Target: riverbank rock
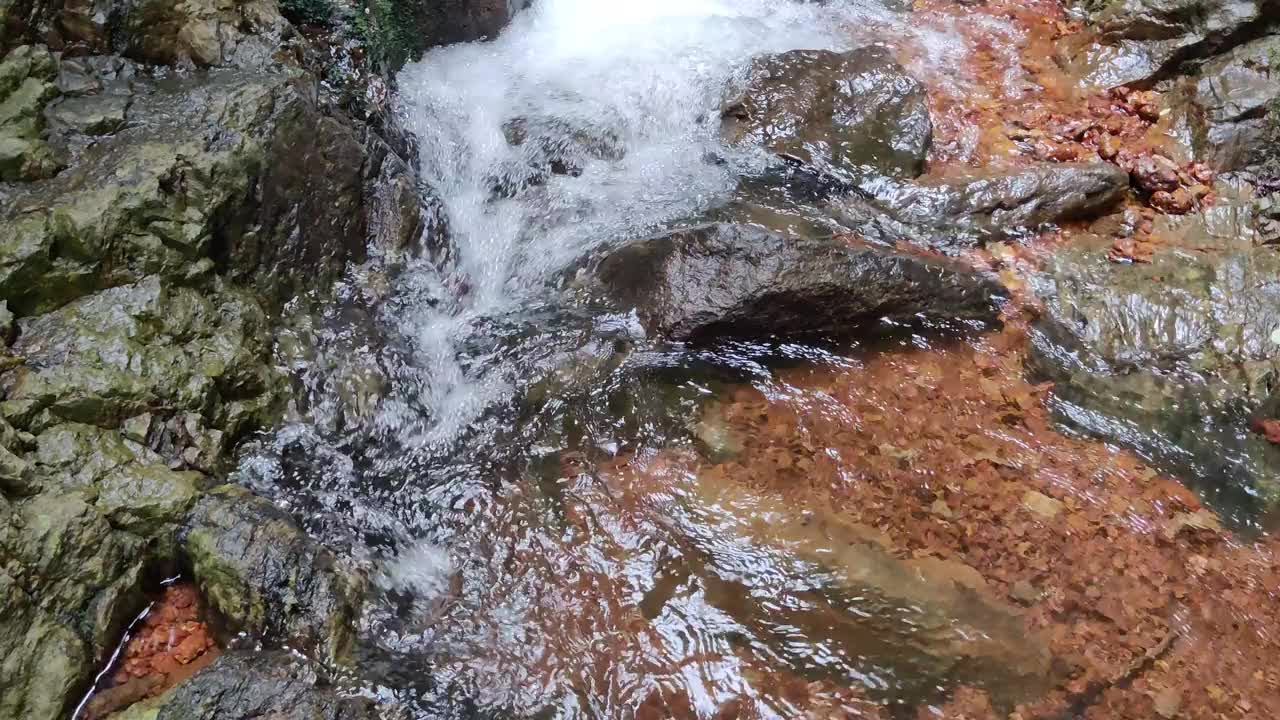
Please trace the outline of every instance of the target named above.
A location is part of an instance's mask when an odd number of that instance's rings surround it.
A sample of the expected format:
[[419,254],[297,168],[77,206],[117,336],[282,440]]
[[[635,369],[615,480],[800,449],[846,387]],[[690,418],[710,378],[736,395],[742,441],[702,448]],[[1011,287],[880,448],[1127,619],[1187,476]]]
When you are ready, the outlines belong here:
[[1095,8],[1089,20],[1098,32],[1097,41],[1071,51],[1085,84],[1106,87],[1134,84],[1148,84],[1167,77],[1184,61],[1205,57],[1225,49],[1242,38],[1261,33],[1280,18],[1280,4],[1272,0],[1113,0],[1088,3]]
[[1226,514],[1244,517],[1280,499],[1280,448],[1250,427],[1260,411],[1274,401],[1280,378],[1280,255],[1273,246],[1259,244],[1254,226],[1269,200],[1241,199],[1212,206],[1202,215],[1163,218],[1150,263],[1118,264],[1108,259],[1109,239],[1083,240],[1061,248],[1047,262],[1039,287],[1046,309],[1033,334],[1032,365],[1043,378],[1053,380],[1058,412],[1071,424],[1138,448],[1199,483]]
[[386,718],[385,709],[366,699],[343,697],[326,685],[316,673],[286,653],[255,653],[244,651],[225,652],[209,666],[164,695],[138,704],[115,716],[119,720],[224,720],[230,718],[271,718],[275,720],[380,720]]
[[[278,41],[289,31],[271,2],[81,3],[38,0],[0,4],[0,45],[13,49],[0,64],[0,298],[3,341],[0,359],[0,717],[52,720],[67,717],[146,600],[142,590],[174,572],[191,573],[228,628],[269,646],[287,645],[325,663],[343,663],[363,591],[363,578],[341,564],[264,501],[220,486],[239,441],[280,419],[288,384],[272,366],[273,326],[283,305],[302,290],[325,292],[350,262],[362,261],[367,242],[399,250],[414,243],[422,222],[410,166],[378,133],[325,105],[314,76],[295,65]],[[34,39],[52,43],[53,51],[24,44]],[[398,192],[374,192],[392,180]]]
[[798,50],[765,57],[754,62],[744,89],[724,105],[722,134],[730,145],[759,145],[774,153],[789,156],[828,172],[885,174],[894,177],[916,177],[922,172],[933,135],[925,88],[899,65],[885,47],[867,47],[845,53],[809,50]]
[[1280,161],[1280,35],[1271,35],[1242,45],[1206,63],[1191,81],[1193,88],[1189,93],[1194,110],[1191,115],[1194,131],[1193,140],[1198,158],[1220,171],[1228,171]]
[[943,318],[994,320],[1001,289],[997,282],[945,261],[909,255],[878,247],[859,245],[836,238],[792,238],[748,225],[710,224],[635,241],[611,253],[600,263],[596,274],[608,294],[623,306],[635,308],[648,331],[675,340],[694,341],[728,337],[756,337],[810,333],[845,334],[882,317],[907,318],[920,314]]
[[[915,235],[952,248],[988,240],[1001,239],[1049,224],[1095,217],[1115,207],[1129,188],[1129,174],[1108,163],[1051,164],[1045,163],[1022,169],[977,171],[961,176],[927,179],[906,183],[872,183],[867,186],[873,206],[888,213],[893,220],[915,229]],[[866,195],[860,194],[831,202],[836,218],[856,232],[868,225],[881,229],[878,235],[868,239],[896,240],[894,229],[868,211]]]

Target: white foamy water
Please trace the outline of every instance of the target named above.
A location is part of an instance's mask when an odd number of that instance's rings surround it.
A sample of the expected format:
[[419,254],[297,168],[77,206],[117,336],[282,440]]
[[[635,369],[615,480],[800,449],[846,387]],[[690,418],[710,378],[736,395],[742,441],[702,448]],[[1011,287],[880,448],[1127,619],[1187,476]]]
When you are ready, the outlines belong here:
[[[488,406],[510,395],[514,378],[501,362],[476,361],[474,345],[465,364],[460,347],[483,319],[506,314],[539,299],[558,272],[603,245],[635,237],[663,224],[688,219],[724,200],[753,158],[730,154],[718,140],[720,109],[727,88],[757,56],[794,49],[847,49],[874,41],[875,28],[896,27],[896,16],[870,0],[807,3],[772,0],[539,0],[493,42],[439,48],[405,69],[399,78],[407,124],[420,141],[421,172],[444,205],[453,253],[445,267],[411,271],[403,284],[395,322],[415,346],[413,364],[424,371],[420,399],[433,418],[412,444],[448,443]],[[392,402],[383,423],[397,428],[405,441],[404,416]],[[567,157],[571,166],[547,175],[548,156]],[[513,121],[524,124],[526,139],[518,146],[509,141]]]

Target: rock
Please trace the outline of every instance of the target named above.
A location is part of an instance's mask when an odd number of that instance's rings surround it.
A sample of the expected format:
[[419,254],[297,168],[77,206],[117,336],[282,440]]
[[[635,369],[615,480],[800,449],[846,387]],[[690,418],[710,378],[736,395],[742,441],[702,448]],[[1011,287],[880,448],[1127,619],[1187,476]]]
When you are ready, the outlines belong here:
[[162,465],[149,465],[131,464],[109,473],[99,484],[99,493],[96,506],[114,526],[145,536],[157,535],[165,526],[171,527],[183,518],[196,500],[203,476],[194,472],[176,472]]
[[139,60],[162,64],[193,64],[197,66],[211,66],[230,62],[237,53],[248,54],[250,50],[242,48],[241,44],[257,44],[261,47],[274,46],[287,25],[279,13],[277,3],[266,0],[138,0],[129,6],[124,28],[127,35],[127,54]]
[[50,720],[67,717],[73,702],[87,687],[92,671],[101,663],[131,618],[142,608],[143,599],[138,589],[145,553],[142,539],[114,531],[106,520],[81,493],[63,495],[43,494],[11,505],[0,497],[0,571],[0,716]]
[[607,293],[624,307],[635,308],[648,331],[676,340],[700,341],[723,337],[750,337],[811,333],[845,334],[882,317],[907,318],[923,314],[946,318],[993,320],[1001,288],[996,282],[941,260],[902,254],[881,247],[861,246],[838,239],[789,238],[751,225],[710,224],[635,241],[611,253],[598,265],[597,276]]
[[[901,559],[892,552],[891,539],[876,528],[852,522],[847,516],[820,505],[798,504],[796,498],[751,491],[726,472],[704,470],[690,473],[687,480],[660,488],[673,530],[706,557],[691,568],[707,586],[705,601],[751,629],[751,636],[769,644],[781,660],[795,662],[808,673],[822,671],[809,654],[796,658],[787,645],[795,636],[785,628],[800,628],[800,636],[845,658],[857,657],[881,669],[900,664],[911,671],[896,677],[899,683],[918,683],[922,691],[977,680],[1001,702],[1014,703],[1033,698],[1053,685],[1054,663],[1044,637],[1028,630],[1018,610],[992,595],[982,574],[960,562],[930,557]],[[810,587],[816,592],[801,594],[805,600],[746,592],[745,585],[774,588],[785,594],[797,587]],[[895,613],[872,610],[880,602],[884,608],[912,607],[910,621]]]
[[347,568],[303,533],[288,516],[268,502],[229,484],[207,494],[196,502],[180,538],[181,551],[203,596],[232,632],[248,632],[270,643],[284,644],[304,652],[314,652],[328,662],[342,662],[354,637],[354,624],[362,602],[366,579]]
[[1111,87],[1132,84],[1147,84],[1166,77],[1184,61],[1206,57],[1221,50],[1240,37],[1259,30],[1275,18],[1280,6],[1275,0],[1112,0],[1094,5],[1102,5],[1091,16],[1091,22],[1099,31],[1099,41],[1074,51],[1074,60],[1082,72],[1084,84]]
[[42,134],[45,126],[43,112],[46,105],[58,95],[59,91],[52,81],[56,71],[54,60],[44,47],[24,46],[11,51],[0,64],[0,181],[36,180],[50,176],[60,168]]
[[233,718],[271,718],[275,720],[377,720],[388,716],[371,700],[343,696],[331,687],[327,687],[316,673],[288,654],[279,652],[259,653],[232,651],[223,654],[210,665],[157,699],[135,706],[118,717],[122,720],[222,720]]
[[0,209],[0,292],[19,315],[45,311],[96,289],[136,282],[151,274],[185,278],[218,269],[240,281],[255,284],[269,301],[282,302],[299,288],[334,279],[349,259],[362,259],[366,228],[363,211],[362,146],[353,130],[331,117],[320,115],[313,102],[288,76],[223,70],[139,86],[126,111],[125,128],[77,152],[74,163],[52,180],[20,186]]
[[57,311],[21,321],[21,335],[13,349],[27,358],[25,365],[0,376],[0,388],[6,393],[0,411],[13,424],[38,431],[63,420],[113,428],[126,419],[155,408],[209,413],[213,425],[234,435],[263,425],[274,415],[273,372],[267,365],[266,316],[249,294],[226,287],[208,294],[168,284],[153,276],[133,285],[119,286],[77,301]]
[[914,177],[921,174],[932,138],[932,127],[924,88],[897,63],[886,48],[872,46],[841,54],[827,51],[798,50],[765,57],[754,62],[743,93],[725,104],[721,133],[731,145],[759,145],[775,153],[790,156],[822,169],[843,174],[869,172],[897,177]]
[[1270,337],[1280,325],[1280,256],[1272,247],[1256,245],[1253,227],[1259,207],[1270,201],[1224,198],[1200,215],[1159,218],[1158,237],[1149,263],[1119,264],[1108,260],[1109,239],[1079,240],[1058,250],[1047,260],[1044,276],[1032,285],[1044,297],[1045,310],[1032,335],[1032,365],[1041,377],[1054,381],[1055,410],[1069,423],[1136,448],[1200,484],[1226,514],[1238,521],[1280,496],[1280,450],[1248,430],[1249,418],[1271,398],[1280,376],[1280,355]]
[[438,45],[494,38],[510,21],[513,11],[522,5],[505,0],[381,0],[365,3],[368,9],[371,55],[387,73],[395,73],[407,62],[417,59],[426,49]]
[[1191,115],[1195,131],[1193,138],[1197,156],[1218,171],[1231,171],[1280,159],[1280,79],[1280,35],[1272,35],[1240,46],[1204,64],[1189,94],[1195,111]]
[[131,98],[125,95],[108,95],[68,97],[50,105],[44,114],[51,125],[68,129],[82,134],[96,136],[112,134],[123,126]]
[[[1124,195],[1129,185],[1129,176],[1122,170],[1108,163],[1076,164],[1046,164],[1021,169],[976,171],[963,176],[939,178],[907,183],[875,183],[868,186],[876,209],[886,211],[896,221],[916,229],[919,236],[942,239],[933,241],[952,247],[1005,238],[1049,224],[1097,216],[1114,207]],[[862,230],[871,222],[883,227],[885,223],[868,217],[865,197],[858,195],[831,203],[835,216],[854,231]],[[893,230],[873,235],[870,239],[895,239]]]

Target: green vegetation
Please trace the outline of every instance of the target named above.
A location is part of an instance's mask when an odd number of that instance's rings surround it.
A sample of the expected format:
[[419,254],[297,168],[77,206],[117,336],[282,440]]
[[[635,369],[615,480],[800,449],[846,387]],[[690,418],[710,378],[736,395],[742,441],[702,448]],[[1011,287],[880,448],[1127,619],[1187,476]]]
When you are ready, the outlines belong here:
[[328,25],[332,20],[334,13],[334,7],[331,0],[281,0],[280,6],[283,14],[292,22],[301,24],[318,25]]
[[367,11],[363,14],[357,13],[355,30],[363,36],[368,46],[371,60],[383,71],[391,73],[398,71],[404,64],[419,55],[425,48],[425,39],[420,31],[414,32],[419,25],[417,14],[422,9],[410,0],[366,0]]

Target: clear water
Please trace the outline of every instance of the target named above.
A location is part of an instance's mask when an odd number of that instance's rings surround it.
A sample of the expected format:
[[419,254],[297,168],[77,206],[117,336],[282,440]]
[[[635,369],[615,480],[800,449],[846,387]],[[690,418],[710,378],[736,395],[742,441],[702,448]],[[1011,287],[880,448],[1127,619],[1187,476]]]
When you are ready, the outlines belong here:
[[[895,10],[868,0],[820,3],[767,0],[539,0],[493,42],[438,48],[400,75],[404,121],[419,142],[421,173],[448,222],[448,248],[425,249],[374,293],[376,269],[360,271],[344,289],[344,304],[363,308],[357,323],[335,308],[315,322],[320,356],[299,369],[309,406],[242,466],[242,481],[299,513],[313,532],[341,554],[367,567],[377,587],[364,626],[360,685],[372,696],[408,703],[419,717],[713,717],[737,706],[750,717],[854,716],[866,702],[915,705],[945,690],[950,660],[908,638],[937,637],[939,646],[997,631],[951,607],[922,607],[918,591],[863,592],[825,558],[846,539],[810,535],[792,509],[728,488],[708,487],[681,467],[656,467],[641,480],[609,466],[610,458],[657,459],[656,450],[705,446],[699,411],[726,383],[753,382],[785,395],[768,368],[777,363],[845,364],[822,347],[736,346],[705,354],[652,344],[631,318],[594,310],[574,293],[574,269],[593,252],[705,213],[730,199],[741,176],[761,168],[764,157],[728,149],[718,140],[720,106],[755,57],[792,49],[846,49],[881,41],[918,43],[935,74],[964,50],[945,30],[910,31]],[[386,381],[368,411],[338,422],[344,400],[333,368],[364,366]],[[764,537],[761,521],[783,528]]]

